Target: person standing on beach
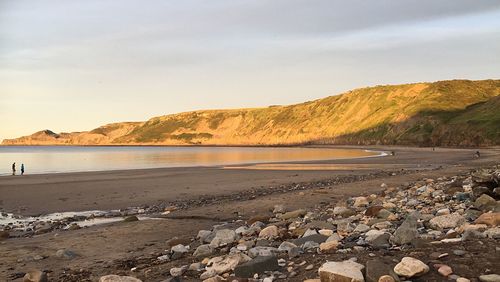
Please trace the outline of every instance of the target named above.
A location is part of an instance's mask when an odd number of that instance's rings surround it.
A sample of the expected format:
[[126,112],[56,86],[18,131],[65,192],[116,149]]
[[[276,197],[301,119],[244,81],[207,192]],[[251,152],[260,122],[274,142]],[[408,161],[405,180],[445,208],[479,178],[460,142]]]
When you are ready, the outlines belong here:
[[16,166],[15,161],[12,165],[12,175],[14,176],[16,173]]
[[21,169],[20,167],[21,175],[24,175],[25,168],[23,163],[22,165],[21,163]]

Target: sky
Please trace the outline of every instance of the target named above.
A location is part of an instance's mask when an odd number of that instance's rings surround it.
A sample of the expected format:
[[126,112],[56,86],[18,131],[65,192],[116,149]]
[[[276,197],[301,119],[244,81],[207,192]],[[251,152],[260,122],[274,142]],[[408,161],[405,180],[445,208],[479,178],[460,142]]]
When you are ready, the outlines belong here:
[[155,116],[194,110],[254,107],[299,103],[337,94],[355,88],[385,84],[394,84],[451,79],[479,79],[500,78],[500,1],[476,0],[344,0],[151,0],[147,1],[133,0],[0,0],[0,139],[17,137],[45,129],[61,132],[89,130],[107,123],[123,121],[143,121]]

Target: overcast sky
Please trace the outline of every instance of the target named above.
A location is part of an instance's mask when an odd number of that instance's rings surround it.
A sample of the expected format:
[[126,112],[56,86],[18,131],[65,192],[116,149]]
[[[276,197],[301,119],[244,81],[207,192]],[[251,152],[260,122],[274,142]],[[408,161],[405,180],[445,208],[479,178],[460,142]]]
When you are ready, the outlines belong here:
[[460,78],[473,79],[500,78],[500,1],[460,0],[351,0],[347,1],[321,0],[176,0],[112,0],[0,0],[0,139],[17,137],[47,128],[57,132],[87,130],[112,122],[145,120],[154,116],[199,109],[252,107],[303,102],[336,94],[353,88],[383,84],[392,84]]

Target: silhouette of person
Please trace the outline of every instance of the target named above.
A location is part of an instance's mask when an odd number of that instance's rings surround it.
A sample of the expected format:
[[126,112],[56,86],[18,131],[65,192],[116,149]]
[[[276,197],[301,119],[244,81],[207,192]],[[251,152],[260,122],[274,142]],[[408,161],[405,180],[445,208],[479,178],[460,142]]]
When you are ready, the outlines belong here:
[[24,175],[25,169],[24,164],[21,164],[21,170],[20,168],[21,174],[22,175]]
[[15,161],[12,165],[12,175],[14,176],[16,173],[16,165]]

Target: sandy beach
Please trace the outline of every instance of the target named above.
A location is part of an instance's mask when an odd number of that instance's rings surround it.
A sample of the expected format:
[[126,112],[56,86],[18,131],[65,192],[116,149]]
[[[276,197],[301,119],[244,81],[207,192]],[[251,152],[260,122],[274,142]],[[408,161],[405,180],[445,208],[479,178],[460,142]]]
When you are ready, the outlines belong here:
[[[394,151],[396,156],[302,163],[305,167],[314,165],[314,169],[300,170],[300,164],[275,164],[267,169],[251,169],[254,165],[231,168],[216,167],[160,169],[33,175],[21,177],[1,177],[0,182],[0,207],[2,211],[25,215],[34,215],[68,211],[124,209],[133,206],[146,207],[163,203],[163,207],[173,204],[182,208],[171,213],[166,219],[116,223],[69,231],[58,231],[26,238],[11,238],[0,242],[0,251],[3,255],[0,262],[0,280],[14,280],[30,269],[49,270],[52,277],[59,277],[60,281],[79,281],[79,270],[86,277],[96,277],[107,273],[111,270],[125,274],[130,273],[129,266],[119,266],[126,257],[138,264],[141,256],[166,247],[172,238],[188,242],[198,231],[224,221],[238,219],[246,220],[254,216],[267,213],[275,204],[284,203],[291,209],[312,207],[320,203],[333,202],[351,196],[367,195],[380,191],[382,182],[392,187],[427,177],[435,178],[457,174],[471,169],[500,163],[500,148],[481,149],[481,158],[473,159],[473,149],[416,148],[374,146],[365,149]],[[169,263],[157,267],[148,275],[140,274],[144,281],[161,281],[160,277],[170,268]],[[80,255],[68,261],[52,256],[60,248],[70,248]],[[34,253],[39,254],[44,260],[29,259]],[[286,187],[300,187],[294,190]],[[64,273],[74,273],[66,277]]]

